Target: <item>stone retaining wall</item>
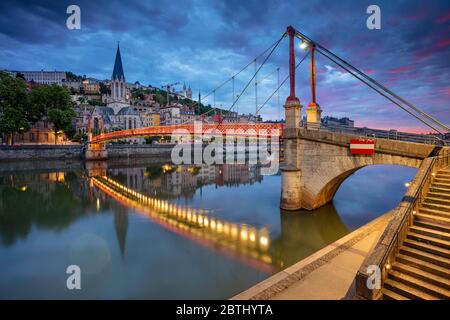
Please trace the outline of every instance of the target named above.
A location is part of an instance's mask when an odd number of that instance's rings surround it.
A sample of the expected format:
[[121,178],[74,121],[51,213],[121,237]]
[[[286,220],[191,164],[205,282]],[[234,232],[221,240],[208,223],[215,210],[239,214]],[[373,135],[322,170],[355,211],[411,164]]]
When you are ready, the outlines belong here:
[[107,145],[108,159],[125,158],[133,158],[156,157],[161,157],[170,159],[171,151],[174,145]]
[[81,158],[81,145],[18,145],[16,146],[0,146],[0,161],[32,160],[39,160],[56,159],[60,160],[65,159],[76,159]]
[[[10,162],[20,160],[27,160],[31,161],[38,160],[57,160],[82,159],[82,153],[81,155],[82,145],[19,145],[17,146],[0,146],[0,162]],[[108,154],[108,158],[112,159],[119,158],[132,158],[155,157],[170,157],[172,145],[107,145]]]

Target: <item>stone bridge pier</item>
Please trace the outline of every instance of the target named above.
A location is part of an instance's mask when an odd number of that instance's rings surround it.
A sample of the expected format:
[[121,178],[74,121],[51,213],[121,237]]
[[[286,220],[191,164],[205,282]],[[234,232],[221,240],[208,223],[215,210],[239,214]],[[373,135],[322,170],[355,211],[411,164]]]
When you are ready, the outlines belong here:
[[431,145],[381,139],[375,139],[375,155],[349,155],[350,138],[355,138],[355,136],[316,130],[298,129],[297,140],[293,137],[287,140],[285,150],[287,167],[282,171],[282,185],[281,208],[287,210],[294,210],[303,209],[312,210],[329,203],[344,180],[359,169],[369,165],[385,164],[400,165],[418,168],[424,158],[428,157],[435,147]]
[[84,153],[85,160],[89,161],[106,160],[107,160],[108,156],[108,154],[105,143],[95,143],[91,142],[92,140],[92,133],[88,133],[88,141],[85,148]]

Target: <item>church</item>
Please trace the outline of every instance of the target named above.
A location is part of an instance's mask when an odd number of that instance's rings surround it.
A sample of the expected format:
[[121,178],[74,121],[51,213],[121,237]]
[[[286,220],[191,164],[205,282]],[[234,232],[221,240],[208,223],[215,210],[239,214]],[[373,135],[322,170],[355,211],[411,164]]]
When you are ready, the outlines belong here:
[[[129,90],[126,85],[126,81],[123,69],[122,61],[119,44],[118,43],[116,54],[110,85],[111,89],[111,94],[106,99],[107,106],[96,106],[91,114],[91,118],[93,122],[93,129],[98,131],[100,129],[102,116],[104,120],[104,128],[105,132],[127,129],[133,129],[142,127],[144,122],[139,113],[129,104],[130,94]],[[133,139],[134,143],[141,139]]]

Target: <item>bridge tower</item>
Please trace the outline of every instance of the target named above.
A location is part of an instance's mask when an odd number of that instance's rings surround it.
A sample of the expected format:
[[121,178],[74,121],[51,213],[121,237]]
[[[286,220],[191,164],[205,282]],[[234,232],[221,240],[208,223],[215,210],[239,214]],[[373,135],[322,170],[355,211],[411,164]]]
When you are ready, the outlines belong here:
[[316,68],[314,55],[315,51],[315,44],[311,42],[310,47],[310,72],[311,94],[311,101],[308,105],[306,109],[306,117],[307,121],[306,125],[307,129],[314,130],[319,130],[321,123],[321,113],[322,111],[319,105],[316,101],[316,94],[315,90],[316,86]]
[[285,163],[281,168],[282,182],[280,206],[285,210],[297,210],[301,208],[301,190],[300,149],[300,141],[299,136],[301,107],[300,100],[296,97],[295,90],[295,65],[294,42],[295,31],[291,25],[287,29],[287,34],[289,37],[289,64],[290,86],[290,95],[287,97],[285,105],[285,114],[286,122],[283,134],[285,146]]
[[[95,143],[91,142],[92,140],[91,123],[91,119],[89,116],[88,125],[88,139],[86,148],[85,153],[85,160],[89,161],[94,160],[107,160],[108,156],[106,145],[105,143]],[[104,129],[104,117],[102,114],[101,133],[103,133]]]

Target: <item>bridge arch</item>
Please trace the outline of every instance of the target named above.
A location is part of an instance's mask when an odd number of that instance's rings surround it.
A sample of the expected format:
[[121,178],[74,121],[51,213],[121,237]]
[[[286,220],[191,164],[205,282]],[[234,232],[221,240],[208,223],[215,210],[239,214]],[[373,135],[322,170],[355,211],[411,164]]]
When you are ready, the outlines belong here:
[[350,169],[332,178],[326,183],[315,197],[314,202],[321,203],[325,204],[332,201],[337,192],[346,179],[352,175],[357,171],[369,166],[378,165],[394,165],[410,167],[415,168],[419,168],[421,160],[414,159],[410,159],[407,163],[374,163],[367,165],[366,163],[365,165]]
[[321,140],[311,139],[306,139],[304,136],[297,141],[294,153],[296,153],[299,159],[298,164],[300,171],[300,181],[299,196],[302,208],[309,210],[313,210],[331,202],[339,187],[348,177],[358,170],[364,167],[374,165],[400,165],[409,167],[418,168],[425,157],[433,150],[433,146],[420,145],[420,148],[415,146],[409,148],[415,152],[400,152],[402,147],[398,145],[398,141],[392,142],[392,146],[388,147],[389,145],[382,141],[378,140],[379,145],[374,155],[350,155],[348,144],[339,137],[340,141],[332,141],[332,139]]

